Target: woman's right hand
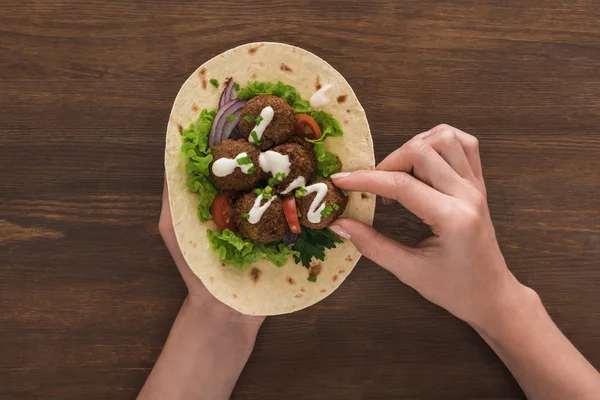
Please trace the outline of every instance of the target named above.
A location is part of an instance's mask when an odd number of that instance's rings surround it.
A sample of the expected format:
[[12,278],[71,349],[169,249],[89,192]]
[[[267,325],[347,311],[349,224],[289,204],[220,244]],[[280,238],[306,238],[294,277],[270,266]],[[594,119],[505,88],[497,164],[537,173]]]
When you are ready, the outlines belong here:
[[342,237],[350,238],[362,254],[391,272],[403,282],[415,289],[426,298],[477,328],[483,329],[503,314],[510,315],[523,300],[538,296],[532,290],[520,284],[508,269],[498,245],[488,209],[477,138],[447,125],[440,125],[413,138],[381,162],[374,171],[358,171],[331,176],[336,186],[349,191],[366,191],[382,196],[387,204],[396,200],[431,227],[433,235],[414,248],[407,247],[381,234],[369,226],[355,220],[341,218],[329,228]]

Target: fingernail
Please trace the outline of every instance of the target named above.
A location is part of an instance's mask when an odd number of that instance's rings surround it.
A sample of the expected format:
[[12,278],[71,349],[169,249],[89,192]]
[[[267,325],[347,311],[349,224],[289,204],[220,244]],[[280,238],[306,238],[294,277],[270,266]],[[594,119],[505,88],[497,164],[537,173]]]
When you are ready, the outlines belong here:
[[347,176],[351,174],[350,172],[339,172],[341,173],[337,173],[330,176],[331,179],[339,179]]
[[346,239],[351,239],[351,238],[350,234],[349,234],[338,225],[332,225],[328,227],[330,230],[339,236]]

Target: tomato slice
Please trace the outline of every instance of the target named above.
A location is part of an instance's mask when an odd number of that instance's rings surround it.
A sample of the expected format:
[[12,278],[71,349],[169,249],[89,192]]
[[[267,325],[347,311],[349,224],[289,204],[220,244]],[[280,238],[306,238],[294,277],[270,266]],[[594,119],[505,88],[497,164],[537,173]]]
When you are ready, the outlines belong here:
[[282,201],[282,207],[289,227],[291,232],[295,234],[301,234],[301,229],[298,217],[296,203],[294,195],[286,196]]
[[232,205],[232,200],[235,193],[231,191],[223,191],[216,196],[211,207],[211,214],[215,223],[221,230],[228,229],[235,231],[237,227],[234,216],[234,213]]
[[316,121],[310,116],[305,114],[298,114],[294,131],[296,135],[302,138],[308,138],[312,140],[320,139],[322,133],[320,128]]

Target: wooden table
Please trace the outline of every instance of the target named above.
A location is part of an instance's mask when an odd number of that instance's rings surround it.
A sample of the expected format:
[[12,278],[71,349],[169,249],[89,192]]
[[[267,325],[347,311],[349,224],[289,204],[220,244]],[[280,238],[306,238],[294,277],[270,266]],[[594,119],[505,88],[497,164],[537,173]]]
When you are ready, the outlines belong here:
[[[0,399],[133,399],[157,358],[186,290],[157,231],[163,176],[163,150],[165,129],[172,102],[183,81],[201,63],[226,49],[250,41],[281,41],[301,46],[325,58],[348,79],[369,115],[378,161],[415,134],[444,121],[479,136],[492,216],[502,248],[514,275],[539,292],[557,324],[596,367],[600,367],[600,6],[594,0],[509,2],[495,1],[255,1],[169,2],[76,0],[16,2],[0,0],[0,137],[2,174],[0,224]],[[242,399],[520,399],[524,396],[507,370],[473,330],[415,293],[369,261],[362,259],[355,271],[336,293],[314,307],[291,315],[267,319],[251,359],[232,397]],[[423,225],[401,207],[378,207],[375,227],[407,243],[415,243],[427,232]]]

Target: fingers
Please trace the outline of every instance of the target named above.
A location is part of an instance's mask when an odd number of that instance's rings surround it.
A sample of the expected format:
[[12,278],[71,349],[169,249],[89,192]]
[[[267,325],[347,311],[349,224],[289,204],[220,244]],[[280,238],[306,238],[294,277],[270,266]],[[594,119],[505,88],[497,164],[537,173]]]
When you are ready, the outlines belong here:
[[427,143],[463,178],[473,181],[475,177],[469,162],[461,145],[456,134],[453,129],[436,129],[437,127],[425,134],[418,135],[415,139],[419,138]]
[[431,134],[434,135],[444,132],[443,135],[448,135],[448,132],[455,134],[464,152],[474,175],[477,179],[482,179],[482,169],[479,150],[479,144],[476,137],[451,126],[446,124],[441,124],[431,129]]
[[403,282],[411,286],[416,282],[420,258],[415,254],[413,250],[387,237],[371,227],[363,223],[352,219],[344,218],[340,218],[329,228],[335,233],[343,237],[350,239],[360,252],[363,255],[394,274]]
[[444,215],[447,215],[452,198],[434,189],[405,172],[373,171],[354,171],[356,172],[335,174],[331,176],[335,185],[344,190],[353,191],[370,192],[399,202],[410,211],[434,229]]
[[446,194],[455,195],[464,184],[460,176],[427,142],[420,138],[416,137],[391,154],[378,165],[377,170],[382,171],[402,171],[408,173],[412,173],[420,180],[426,183],[436,189]]

